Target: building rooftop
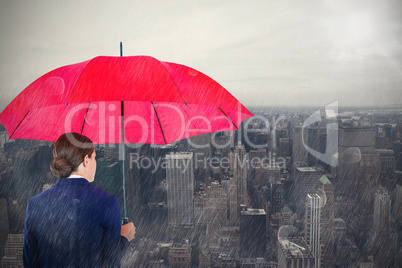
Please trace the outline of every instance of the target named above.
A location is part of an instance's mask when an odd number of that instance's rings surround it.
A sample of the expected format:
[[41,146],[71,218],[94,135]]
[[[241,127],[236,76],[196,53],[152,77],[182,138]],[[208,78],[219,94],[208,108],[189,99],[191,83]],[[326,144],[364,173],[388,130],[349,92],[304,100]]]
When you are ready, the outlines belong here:
[[286,258],[295,258],[304,256],[304,258],[306,257],[313,258],[313,256],[307,245],[303,239],[301,238],[286,238],[282,239],[279,239],[279,243],[283,251]]
[[291,211],[291,210],[288,205],[285,205],[282,209],[282,211],[287,212]]
[[166,158],[169,159],[191,159],[193,156],[193,152],[179,152],[175,153],[171,152],[173,153],[166,154]]
[[331,183],[327,177],[328,176],[323,175],[319,180],[321,183],[326,184],[331,184]]
[[297,167],[297,170],[301,172],[312,172],[317,171],[317,168],[313,167]]
[[394,156],[394,151],[390,149],[375,149],[375,152],[376,150],[379,154],[380,152],[380,155],[389,155]]
[[257,209],[251,208],[247,208],[247,210],[241,211],[241,214],[244,215],[266,215],[265,210],[263,209]]

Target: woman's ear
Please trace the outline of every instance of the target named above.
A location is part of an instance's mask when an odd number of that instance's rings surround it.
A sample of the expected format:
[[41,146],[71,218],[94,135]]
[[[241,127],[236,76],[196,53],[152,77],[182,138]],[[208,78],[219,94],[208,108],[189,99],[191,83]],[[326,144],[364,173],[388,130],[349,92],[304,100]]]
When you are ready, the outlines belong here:
[[83,166],[86,167],[87,166],[89,162],[89,158],[87,154],[84,158],[83,162]]

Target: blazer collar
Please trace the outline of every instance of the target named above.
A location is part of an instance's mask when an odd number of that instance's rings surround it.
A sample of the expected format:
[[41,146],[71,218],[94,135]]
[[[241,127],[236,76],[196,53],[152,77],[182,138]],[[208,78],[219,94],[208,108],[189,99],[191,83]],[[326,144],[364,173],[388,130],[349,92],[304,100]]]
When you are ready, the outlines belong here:
[[81,185],[92,186],[89,181],[82,177],[72,177],[68,178],[64,178],[60,179],[56,182],[55,186],[68,185]]

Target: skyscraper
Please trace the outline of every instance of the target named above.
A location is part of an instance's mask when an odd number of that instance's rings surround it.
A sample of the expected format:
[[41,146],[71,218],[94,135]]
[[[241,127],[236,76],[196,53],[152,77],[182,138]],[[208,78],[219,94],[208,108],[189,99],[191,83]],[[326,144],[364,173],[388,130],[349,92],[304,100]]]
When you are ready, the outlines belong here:
[[297,217],[292,211],[289,207],[289,206],[285,204],[282,209],[280,213],[279,224],[280,226],[285,225],[291,225],[293,226],[295,221]]
[[8,215],[7,202],[5,198],[1,198],[0,201],[0,248],[0,258],[2,257],[4,253],[4,249],[5,245],[2,241],[6,241],[10,230],[9,229],[9,222]]
[[[310,126],[307,128],[308,134],[308,147],[316,152],[325,153],[326,137],[326,133],[327,129],[324,127],[316,127]],[[307,162],[309,166],[314,166],[318,165],[319,161],[319,159],[311,154],[312,153],[308,153]]]
[[240,204],[243,204],[249,206],[249,200],[247,190],[247,174],[248,170],[247,163],[245,147],[240,143],[238,143],[235,148],[234,153],[234,179],[236,183],[237,189],[237,205],[239,208]]
[[266,212],[262,209],[255,209],[243,207],[245,209],[241,211],[240,228],[240,256],[243,258],[248,258],[265,257],[266,253]]
[[334,191],[333,186],[327,176],[323,175],[319,180],[317,186],[317,191],[320,196],[324,201],[322,199],[321,216],[321,241],[324,247],[323,252],[322,259],[322,263],[324,267],[333,267],[334,243]]
[[23,252],[24,238],[24,234],[8,234],[7,243],[6,241],[5,250],[5,255],[2,259],[1,262],[1,266],[6,268],[17,267],[23,267]]
[[317,183],[322,174],[322,170],[314,167],[299,167],[295,169],[295,200],[296,213],[302,217],[304,216],[304,212],[305,206],[304,206],[307,194],[315,192],[316,186]]
[[239,224],[239,218],[237,198],[237,186],[234,180],[235,179],[231,179],[229,185],[229,218],[230,216],[229,221],[230,226],[238,226]]
[[270,194],[271,200],[271,209],[272,209],[271,213],[274,214],[278,212],[281,212],[282,209],[284,204],[284,184],[279,181],[280,182],[271,183],[271,196]]
[[391,206],[391,201],[390,196],[387,191],[383,188],[379,188],[375,194],[374,207],[374,231],[378,234],[381,232],[388,232],[390,228]]
[[279,156],[283,157],[287,157],[290,156],[290,142],[289,138],[280,138],[279,141]]
[[396,186],[396,194],[395,209],[394,207],[396,221],[400,223],[402,222],[402,181],[399,181],[397,185]]
[[278,244],[278,267],[285,268],[314,268],[315,259],[309,248],[306,244],[305,240],[303,238],[295,237],[288,237],[279,239]]
[[182,225],[188,225],[192,226],[194,223],[194,207],[193,203],[194,191],[194,182],[193,159],[193,152],[181,152],[179,153],[171,153],[166,155],[167,165],[166,175],[167,179],[167,195],[168,217],[168,224],[171,225],[175,224]]
[[208,227],[208,235],[218,232],[220,226],[227,226],[227,195],[223,186],[222,186],[217,182],[212,182],[211,185],[206,188],[204,199],[205,199],[205,205],[203,215],[203,221]]
[[321,244],[320,227],[321,205],[320,203],[321,199],[319,195],[315,194],[308,194],[306,203],[305,224],[305,239],[311,251],[315,258],[315,268],[321,267]]
[[381,167],[379,154],[375,149],[375,138],[376,132],[375,128],[361,124],[355,123],[351,125],[346,123],[339,127],[339,136],[338,165],[337,170],[338,176],[337,180],[338,184],[337,192],[342,195],[352,200],[356,203],[347,214],[351,216],[345,217],[348,227],[348,232],[352,234],[357,244],[365,244],[369,236],[372,214],[371,209],[374,205],[373,197],[377,188]]
[[[295,126],[294,129],[293,139],[292,146],[292,162],[303,162],[307,163],[308,159],[308,153],[306,149],[303,145],[302,137],[302,133],[303,129],[302,126]],[[305,138],[305,142],[306,146],[308,144],[307,139],[306,137]],[[307,132],[306,135],[304,135],[307,136]]]
[[357,202],[361,202],[363,206],[373,206],[373,199],[372,197],[375,193],[375,191],[378,187],[379,178],[381,169],[381,165],[379,153],[374,150],[371,151],[363,154],[362,153],[360,161],[354,164],[353,190],[353,194]]
[[374,232],[371,232],[370,237],[369,243],[370,249],[374,252],[373,256],[377,267],[392,267],[396,261],[395,255],[397,257],[398,245],[397,247],[398,236],[397,232],[390,227],[391,219],[391,199],[389,194],[386,189],[381,188],[376,191],[375,195],[374,208],[374,222],[373,226]]
[[276,165],[271,165],[273,166],[268,166],[267,168],[263,168],[267,170],[267,175],[269,183],[273,183],[280,182],[280,167]]
[[359,127],[340,126],[339,131],[339,140],[338,153],[339,157],[338,162],[339,164],[337,168],[339,177],[342,181],[342,185],[344,185],[346,190],[352,190],[350,186],[351,186],[354,175],[354,163],[359,160],[359,155],[365,154],[374,151],[375,141],[375,129],[367,126]]
[[169,249],[168,257],[169,259],[169,267],[190,267],[191,263],[191,247],[188,242],[188,240],[186,240],[182,242],[184,243],[174,243]]

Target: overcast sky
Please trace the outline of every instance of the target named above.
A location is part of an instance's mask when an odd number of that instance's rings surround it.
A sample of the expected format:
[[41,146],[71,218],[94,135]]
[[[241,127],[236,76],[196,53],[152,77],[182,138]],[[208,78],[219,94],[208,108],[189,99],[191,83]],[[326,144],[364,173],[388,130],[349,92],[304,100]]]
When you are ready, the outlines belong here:
[[338,1],[331,0],[259,1],[157,1],[70,1],[0,1],[0,111],[29,84],[42,75],[60,66],[81,62],[99,55],[119,56],[119,41],[123,42],[125,56],[138,55],[149,55],[163,61],[180,63],[200,70],[220,83],[246,106],[263,105],[316,105],[323,106],[338,100],[340,106],[395,105],[402,107],[402,0]]

